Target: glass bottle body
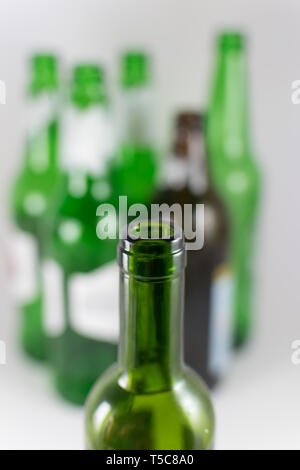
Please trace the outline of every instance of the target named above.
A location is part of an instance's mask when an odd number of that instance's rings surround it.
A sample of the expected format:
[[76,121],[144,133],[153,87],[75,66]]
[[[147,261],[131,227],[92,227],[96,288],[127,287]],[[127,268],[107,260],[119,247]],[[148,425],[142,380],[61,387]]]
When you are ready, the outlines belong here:
[[225,33],[219,37],[219,50],[206,128],[206,138],[209,159],[214,185],[224,201],[230,219],[231,229],[231,256],[233,268],[236,274],[234,313],[234,342],[236,346],[242,345],[250,334],[252,319],[252,271],[255,225],[259,200],[260,186],[259,172],[251,153],[248,134],[246,75],[244,43],[242,35],[235,33]]
[[[41,282],[41,259],[44,248],[44,240],[43,236],[44,226],[49,216],[51,200],[58,183],[58,173],[56,164],[58,136],[58,120],[53,115],[56,96],[49,96],[41,97],[40,103],[35,103],[34,107],[49,108],[43,113],[50,118],[41,123],[27,138],[25,162],[13,185],[12,194],[12,210],[17,231],[14,239],[16,243],[12,257],[21,257],[15,260],[17,269],[21,273],[16,273],[17,283],[23,284],[20,295],[16,293],[16,300],[22,314],[21,329],[21,341],[24,351],[34,358],[41,360],[46,358],[45,337],[42,321],[42,304],[43,300]],[[24,288],[30,281],[31,287]],[[34,100],[39,101],[39,96]],[[19,276],[23,274],[23,279]]]
[[183,278],[184,254],[181,249],[174,250],[174,259],[170,260],[160,248],[154,241],[147,240],[140,252],[137,240],[136,260],[134,250],[128,255],[127,247],[122,252],[121,241],[119,247],[119,258],[121,265],[120,288],[120,336],[118,364],[110,368],[100,379],[91,392],[86,407],[86,431],[88,448],[98,450],[111,450],[208,449],[212,447],[214,428],[214,419],[212,407],[206,388],[196,373],[181,363],[182,315],[184,279]]
[[75,403],[83,404],[90,388],[101,373],[115,361],[117,353],[118,328],[117,304],[114,289],[117,284],[118,273],[116,259],[117,239],[100,239],[97,232],[98,220],[98,209],[101,204],[112,202],[112,193],[107,174],[107,161],[112,151],[112,139],[103,81],[103,72],[98,66],[90,64],[75,66],[71,88],[71,102],[66,105],[62,117],[62,133],[60,153],[61,176],[63,183],[52,208],[52,220],[49,226],[48,235],[49,242],[43,265],[43,275],[45,295],[48,301],[44,313],[48,339],[50,360],[53,366],[57,388],[63,397]]
[[[169,207],[178,204],[181,210],[181,220],[177,220],[177,215],[171,213],[178,225],[182,224],[187,235],[192,228],[194,233],[203,235],[203,246],[187,251],[186,285],[185,290],[184,340],[184,358],[187,364],[199,374],[209,387],[213,387],[219,379],[223,377],[228,370],[231,355],[232,343],[232,304],[234,277],[229,260],[229,230],[227,216],[224,206],[212,187],[206,161],[202,124],[202,116],[196,113],[186,112],[178,114],[175,137],[173,145],[173,153],[170,157],[166,168],[165,187],[157,196],[156,203],[167,203]],[[202,217],[200,204],[204,212]]]

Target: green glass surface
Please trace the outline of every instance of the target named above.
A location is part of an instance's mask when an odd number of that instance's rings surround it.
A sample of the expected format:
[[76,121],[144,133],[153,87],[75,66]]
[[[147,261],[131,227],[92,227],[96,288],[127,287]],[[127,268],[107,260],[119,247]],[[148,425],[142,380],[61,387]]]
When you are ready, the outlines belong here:
[[[80,162],[82,166],[62,170],[62,188],[53,204],[53,215],[50,231],[50,238],[47,257],[57,262],[63,271],[64,312],[66,320],[66,327],[63,333],[56,337],[49,337],[48,341],[50,361],[53,367],[56,387],[62,396],[73,403],[83,404],[91,387],[102,372],[115,361],[117,353],[117,345],[109,342],[97,340],[84,335],[72,328],[70,322],[70,312],[71,306],[69,288],[71,275],[82,273],[90,273],[116,258],[117,240],[101,240],[97,237],[96,230],[98,219],[96,215],[97,207],[104,202],[110,203],[111,195],[106,173],[95,174],[84,168],[84,162]],[[75,70],[71,91],[71,98],[72,106],[83,115],[90,109],[101,112],[102,107],[106,105],[106,95],[103,90],[103,72],[97,67],[87,66],[81,67],[77,66]]]
[[[214,419],[212,406],[207,390],[201,379],[190,369],[182,363],[182,314],[184,283],[185,251],[182,238],[173,233],[169,239],[162,239],[160,227],[145,223],[138,240],[132,238],[133,231],[119,245],[120,283],[120,338],[118,363],[110,368],[100,379],[91,392],[86,407],[86,433],[88,449],[128,450],[211,449],[214,435]],[[158,232],[152,239],[146,239],[144,231],[154,229]]]
[[236,347],[243,344],[250,334],[252,322],[252,265],[254,253],[254,238],[260,188],[260,180],[258,168],[252,154],[248,132],[247,85],[245,40],[240,33],[229,32],[220,35],[218,39],[218,50],[216,67],[213,79],[211,98],[207,115],[206,138],[209,160],[214,184],[225,202],[231,222],[231,241],[232,265],[234,270],[236,282],[235,291],[235,324],[234,339]]
[[[33,236],[36,242],[39,258],[43,249],[43,227],[49,212],[50,203],[57,181],[57,168],[56,164],[57,152],[58,126],[57,117],[53,114],[49,120],[38,126],[34,132],[28,135],[26,144],[25,157],[19,172],[13,184],[11,199],[11,208],[16,228]],[[45,359],[45,337],[42,325],[42,315],[41,311],[42,297],[40,282],[40,271],[36,275],[38,283],[36,297],[20,306],[22,316],[21,323],[21,342],[25,351],[32,357],[39,359]],[[55,100],[58,85],[56,57],[47,55],[36,55],[31,62],[31,79],[29,89],[29,99],[33,104],[44,99]]]
[[151,110],[153,105],[152,100],[152,92],[149,57],[145,54],[140,52],[127,52],[121,59],[121,86],[119,108],[119,127],[119,145],[115,156],[110,163],[110,180],[116,196],[128,196],[128,204],[140,203],[149,204],[155,190],[155,183],[157,171],[157,157],[154,143],[152,139],[152,133]]
[[139,203],[148,204],[154,194],[156,171],[156,155],[154,150],[147,144],[143,145],[139,143],[124,142],[118,150],[116,159],[112,162],[110,172],[110,180],[112,185],[115,189],[114,194],[117,196],[128,196],[128,206],[132,204]]

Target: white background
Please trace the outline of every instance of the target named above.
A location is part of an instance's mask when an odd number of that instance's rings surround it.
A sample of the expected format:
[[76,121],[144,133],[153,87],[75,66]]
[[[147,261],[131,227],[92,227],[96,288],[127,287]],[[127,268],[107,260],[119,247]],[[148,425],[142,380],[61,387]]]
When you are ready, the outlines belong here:
[[[249,54],[252,130],[255,151],[264,176],[264,195],[259,235],[255,341],[234,361],[230,376],[214,394],[217,419],[216,449],[277,449],[300,448],[300,368],[291,363],[291,342],[300,337],[299,292],[299,243],[300,235],[299,212],[299,187],[300,157],[299,153],[300,107],[291,103],[291,82],[300,78],[300,30],[299,25],[300,3],[296,0],[53,0],[0,0],[0,78],[7,84],[7,105],[0,105],[0,230],[2,255],[7,232],[6,213],[6,197],[12,175],[21,156],[24,113],[23,95],[26,79],[26,59],[33,50],[44,48],[57,51],[65,61],[65,66],[82,59],[98,60],[109,66],[111,82],[115,81],[114,68],[118,52],[126,47],[139,46],[149,48],[155,57],[156,81],[158,93],[157,118],[159,141],[163,149],[167,147],[172,114],[176,109],[188,106],[199,108],[205,105],[211,72],[212,38],[217,28],[227,26],[243,27],[250,35]],[[16,318],[8,302],[5,272],[1,261],[0,272],[0,338],[7,343],[7,366],[0,366],[0,448],[84,448],[82,410],[66,404],[57,398],[51,386],[51,375],[48,370],[24,359],[16,348],[15,333]]]

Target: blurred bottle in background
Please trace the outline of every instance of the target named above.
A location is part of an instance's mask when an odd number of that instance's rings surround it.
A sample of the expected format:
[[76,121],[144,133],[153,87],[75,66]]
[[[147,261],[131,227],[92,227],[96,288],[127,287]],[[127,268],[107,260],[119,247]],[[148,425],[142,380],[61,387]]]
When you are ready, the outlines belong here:
[[128,197],[128,204],[139,203],[149,203],[154,193],[157,164],[153,131],[153,93],[150,58],[144,53],[140,52],[127,52],[121,57],[120,78],[120,90],[117,102],[116,119],[117,117],[118,150],[115,157],[111,163],[111,181],[116,194]]
[[28,110],[27,129],[27,136],[24,159],[19,172],[13,184],[12,195],[12,211],[17,233],[12,238],[13,282],[13,289],[17,304],[22,312],[21,327],[21,339],[24,350],[32,357],[38,359],[45,359],[45,339],[42,322],[42,305],[40,263],[41,253],[43,249],[42,231],[45,220],[48,216],[49,206],[57,180],[57,140],[58,128],[57,111],[59,84],[57,58],[49,54],[38,54],[33,56],[30,62],[30,75],[27,106]]
[[228,261],[228,226],[225,210],[219,198],[212,188],[206,160],[203,130],[203,115],[190,111],[177,114],[174,141],[172,148],[172,154],[166,166],[165,176],[166,186],[157,197],[157,202],[170,204],[179,203],[184,214],[184,204],[193,204],[191,216],[194,228],[198,224],[202,224],[203,220],[199,215],[196,204],[204,204],[204,247],[199,250],[188,250],[187,257],[185,292],[184,342],[184,358],[186,363],[199,373],[199,374],[211,388],[227,371],[232,347],[232,274]]
[[245,40],[242,34],[234,32],[219,34],[216,67],[213,78],[212,92],[209,107],[206,133],[209,161],[215,186],[225,202],[231,221],[232,262],[236,278],[234,342],[236,346],[242,345],[248,336],[251,325],[252,279],[253,241],[259,193],[259,176],[257,167],[253,158],[248,133],[247,85]]
[[116,292],[118,284],[118,269],[115,261],[117,240],[100,240],[96,235],[97,219],[97,207],[104,202],[110,202],[113,197],[107,174],[107,162],[113,152],[113,139],[108,104],[107,90],[103,70],[94,64],[75,66],[70,92],[70,98],[62,114],[60,155],[59,160],[64,181],[63,190],[57,198],[53,207],[53,217],[48,252],[43,265],[43,273],[45,296],[46,300],[44,313],[49,345],[50,360],[54,368],[57,389],[67,399],[76,403],[82,404],[95,380],[116,358],[118,337],[118,296]]

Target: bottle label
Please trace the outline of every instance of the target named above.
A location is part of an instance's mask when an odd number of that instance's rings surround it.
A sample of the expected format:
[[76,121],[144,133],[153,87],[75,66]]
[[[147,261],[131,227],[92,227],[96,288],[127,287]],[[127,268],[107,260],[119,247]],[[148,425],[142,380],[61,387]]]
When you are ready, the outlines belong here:
[[44,260],[42,267],[43,302],[43,323],[46,334],[51,337],[55,337],[59,336],[64,332],[66,325],[64,310],[63,272],[61,266],[53,260]]
[[98,175],[104,172],[107,159],[112,155],[113,143],[112,127],[107,110],[103,109],[99,106],[94,106],[87,110],[79,111],[72,107],[68,108],[63,115],[61,127],[61,150],[60,148],[62,166],[66,171],[77,170],[89,173],[93,175]]
[[38,295],[38,252],[37,243],[33,235],[28,232],[20,231],[16,231],[12,234],[10,243],[11,247],[10,251],[11,253],[10,261],[11,265],[12,281],[12,292],[17,304],[21,305],[31,302]]
[[70,326],[77,332],[84,336],[94,339],[117,343],[119,336],[119,297],[118,293],[119,287],[119,269],[116,261],[113,261],[96,270],[89,273],[84,273],[76,274],[71,277],[69,287],[70,309]]
[[146,87],[141,87],[123,91],[118,98],[118,105],[117,124],[119,140],[123,142],[130,142],[153,145],[153,141],[155,140],[152,110],[154,97],[150,88]]
[[58,98],[56,93],[43,94],[43,95],[37,99],[31,99],[28,103],[28,112],[26,124],[27,124],[28,146],[29,159],[28,162],[32,171],[36,173],[41,173],[47,171],[49,164],[49,157],[50,153],[48,127],[50,123],[54,118],[57,106],[57,102]]
[[226,373],[230,361],[232,346],[233,318],[233,278],[231,272],[225,264],[217,268],[213,274],[213,280],[211,288],[211,300],[209,350],[209,369],[212,374],[216,376],[221,376]]
[[27,120],[26,118],[27,133],[32,137],[38,133],[42,129],[48,126],[48,125],[53,119],[57,110],[58,98],[57,93],[45,93],[37,99],[37,98],[32,99],[28,101],[27,106]]
[[203,194],[208,188],[208,181],[206,165],[206,156],[205,152],[204,139],[202,134],[191,134],[188,143],[188,170],[189,174],[188,179],[188,184],[191,191],[195,194]]

